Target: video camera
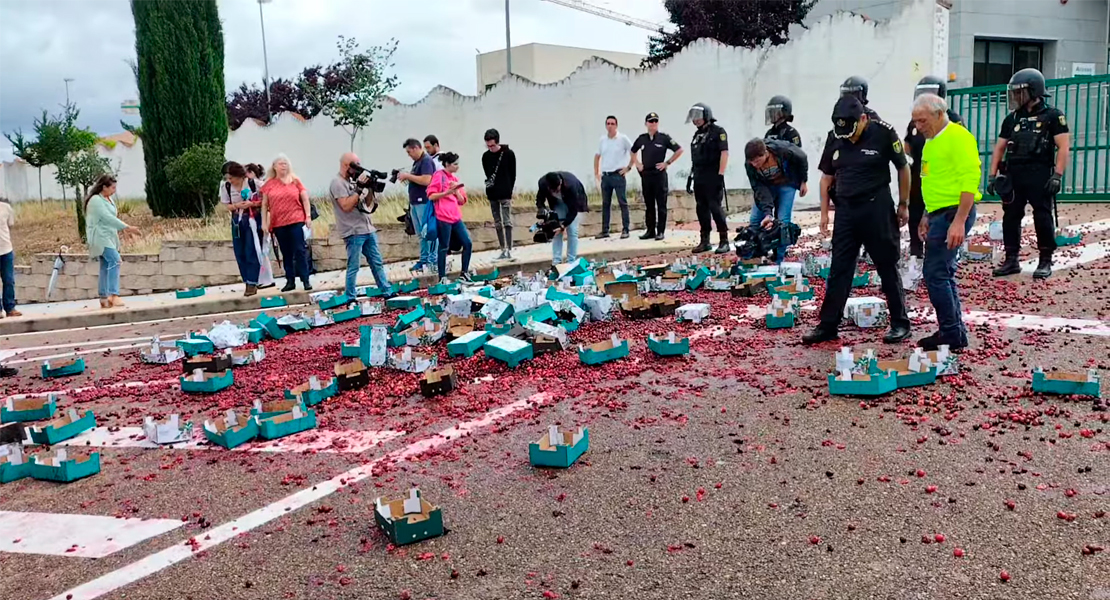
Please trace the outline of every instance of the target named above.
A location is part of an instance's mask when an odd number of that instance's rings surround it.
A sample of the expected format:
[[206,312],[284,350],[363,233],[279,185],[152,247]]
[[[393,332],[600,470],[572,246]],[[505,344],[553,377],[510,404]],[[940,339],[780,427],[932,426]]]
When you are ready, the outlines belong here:
[[[385,186],[385,181],[388,177],[391,183],[396,183],[397,177],[399,170],[393,170],[390,174],[380,171],[364,168],[358,163],[351,163],[348,168],[348,179],[352,180],[360,189],[370,188],[374,193],[380,193],[384,192]],[[368,179],[364,182],[359,179],[364,172],[368,175]]]
[[540,209],[537,213],[536,218],[539,222],[530,227],[529,231],[534,233],[534,242],[538,244],[549,243],[553,238],[556,231],[562,227],[561,223],[558,216],[555,212],[544,209]]
[[800,227],[792,223],[783,223],[779,220],[775,220],[770,230],[764,229],[759,225],[737,228],[737,235],[734,240],[738,257],[742,259],[750,259],[768,256],[777,259],[777,254],[784,245],[788,246],[794,244],[800,235]]

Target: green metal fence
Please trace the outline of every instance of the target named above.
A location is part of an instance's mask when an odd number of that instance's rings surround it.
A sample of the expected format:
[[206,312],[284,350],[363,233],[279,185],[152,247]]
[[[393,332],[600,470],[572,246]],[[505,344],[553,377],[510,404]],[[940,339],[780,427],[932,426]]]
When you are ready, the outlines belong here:
[[[1063,180],[1063,189],[1058,196],[1058,202],[1110,202],[1110,99],[1110,75],[1099,75],[1047,81],[1051,104],[1065,113],[1071,134],[1071,158]],[[964,123],[978,140],[983,164],[983,190],[986,190],[986,179],[993,147],[997,140],[1001,124],[1007,114],[1006,85],[967,88],[950,90],[948,94],[951,107],[963,117]],[[998,201],[997,196],[983,196],[986,201]]]

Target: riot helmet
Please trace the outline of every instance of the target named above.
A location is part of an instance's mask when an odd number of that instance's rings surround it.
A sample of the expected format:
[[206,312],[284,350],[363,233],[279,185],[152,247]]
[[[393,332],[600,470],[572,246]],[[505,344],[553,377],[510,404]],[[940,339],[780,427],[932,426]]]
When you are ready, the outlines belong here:
[[1047,96],[1045,78],[1039,70],[1032,68],[1026,68],[1015,73],[1011,78],[1007,87],[1008,107],[1010,111],[1015,111],[1023,107],[1033,100]]
[[936,95],[942,98],[946,97],[947,86],[944,80],[938,77],[929,75],[922,78],[915,87],[914,96],[915,99],[922,94],[931,94]]
[[868,105],[868,83],[863,77],[857,76],[851,76],[844,81],[840,88],[841,96],[851,95],[856,97],[864,105]]
[[697,103],[690,108],[686,119],[687,124],[694,122],[696,120],[704,120],[705,124],[711,123],[715,121],[711,108],[707,105],[703,103]]
[[766,106],[765,115],[765,125],[773,125],[782,120],[789,122],[793,121],[792,106],[791,100],[785,96],[781,95],[776,95],[771,98]]

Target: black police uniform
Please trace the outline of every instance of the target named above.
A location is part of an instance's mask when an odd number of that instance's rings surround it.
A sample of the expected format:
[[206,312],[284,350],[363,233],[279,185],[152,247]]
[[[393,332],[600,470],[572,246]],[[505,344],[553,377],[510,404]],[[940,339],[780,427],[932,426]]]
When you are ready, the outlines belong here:
[[[826,139],[822,154],[819,163],[819,170],[825,174],[830,174],[833,148],[834,144],[837,140],[834,134],[833,130],[829,130]],[[836,204],[837,193],[835,179],[830,185],[828,192],[830,203],[834,205]],[[864,105],[864,112],[872,122],[882,121],[877,112]]]
[[727,224],[722,204],[725,191],[724,178],[720,175],[721,153],[728,150],[728,139],[727,132],[715,122],[708,122],[695,132],[691,145],[692,175],[697,214],[703,241],[709,237],[715,222],[723,244],[727,242]]
[[1002,195],[1004,247],[1007,257],[1016,257],[1020,250],[1021,223],[1027,202],[1032,208],[1034,224],[1041,256],[1050,255],[1056,249],[1053,210],[1054,199],[1045,188],[1055,169],[1055,135],[1070,133],[1066,119],[1061,111],[1049,105],[1042,99],[1032,110],[1021,108],[1005,117],[998,136],[1008,142],[1002,173],[1007,175],[1013,187],[1012,193]]
[[882,121],[871,121],[855,143],[833,137],[833,142],[825,148],[830,160],[821,164],[821,172],[835,177],[837,208],[835,212],[830,271],[820,315],[821,326],[835,331],[842,317],[843,310],[850,293],[861,244],[872,259],[882,282],[882,289],[887,299],[891,328],[910,326],[905,304],[904,294],[897,268],[900,236],[895,207],[890,191],[890,164],[901,170],[907,163],[901,140],[893,127]]
[[668,205],[668,171],[656,169],[658,164],[665,163],[667,151],[678,152],[682,147],[666,133],[658,132],[653,136],[645,132],[637,137],[631,149],[633,154],[642,150],[641,162],[644,168],[641,174],[642,189],[645,205],[645,223],[648,235],[664,235],[667,221]]
[[780,121],[769,129],[764,136],[764,140],[780,140],[788,142],[802,148],[802,143],[799,132],[787,121]]
[[[912,159],[911,168],[911,192],[909,209],[910,255],[923,258],[923,240],[919,237],[918,226],[925,213],[925,207],[921,187],[921,159],[926,140],[925,136],[919,132],[912,121],[908,125],[905,140],[905,147]],[[962,124],[962,119],[960,115],[951,109],[947,109],[947,116],[951,123]]]

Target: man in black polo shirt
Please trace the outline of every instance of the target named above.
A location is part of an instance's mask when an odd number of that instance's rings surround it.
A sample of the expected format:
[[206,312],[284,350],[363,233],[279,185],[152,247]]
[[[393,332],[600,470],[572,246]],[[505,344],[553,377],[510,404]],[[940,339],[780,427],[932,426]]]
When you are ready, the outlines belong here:
[[[858,99],[864,108],[864,112],[870,121],[881,121],[880,116],[868,106],[868,82],[861,76],[851,76],[842,83],[839,89],[841,97],[852,96]],[[831,175],[823,174],[819,188],[819,194],[821,202],[821,216],[820,227],[822,235],[827,235],[828,220],[828,207],[829,203],[836,204],[836,188],[834,179]],[[831,154],[835,139],[834,130],[828,132],[822,155],[819,163],[822,173],[829,173],[824,167],[831,161]]]
[[[820,168],[825,176],[835,176],[837,204],[832,242],[832,257],[826,291],[820,314],[820,324],[803,338],[803,343],[809,344],[838,339],[838,328],[851,288],[861,244],[865,247],[881,279],[889,310],[891,327],[883,341],[887,343],[901,342],[910,336],[910,323],[906,310],[903,290],[897,268],[899,257],[899,229],[908,221],[908,198],[910,190],[910,175],[901,140],[895,130],[887,123],[869,118],[857,96],[849,95],[840,97],[833,111],[834,137],[827,164],[823,161]],[[889,187],[890,172],[888,164],[893,164],[899,173],[899,202],[896,214]]]
[[[646,116],[647,132],[637,137],[631,148],[631,166],[635,166],[641,175],[643,196],[645,204],[645,216],[646,232],[639,238],[644,240],[654,238],[663,241],[667,221],[668,191],[668,175],[666,169],[682,155],[684,149],[667,134],[659,131],[659,114],[652,112]],[[668,161],[666,156],[668,150],[674,152]],[[637,156],[642,150],[642,157]]]

